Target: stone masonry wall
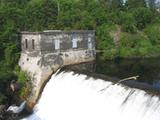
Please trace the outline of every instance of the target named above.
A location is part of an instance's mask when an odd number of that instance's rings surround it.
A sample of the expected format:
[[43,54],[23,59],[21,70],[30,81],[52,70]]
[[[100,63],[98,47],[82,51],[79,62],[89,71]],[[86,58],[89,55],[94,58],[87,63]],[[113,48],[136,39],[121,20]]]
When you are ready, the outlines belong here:
[[[41,89],[44,84],[53,73],[58,69],[63,66],[68,65],[82,63],[91,61],[95,60],[95,41],[94,34],[83,32],[78,33],[76,37],[78,39],[77,42],[77,48],[72,49],[72,38],[73,33],[71,32],[62,33],[56,32],[32,33],[24,32],[26,33],[22,33],[21,40],[22,49],[21,56],[19,62],[19,64],[22,70],[27,72],[31,77],[32,83],[32,92],[28,100],[29,103],[31,103],[35,104],[37,101],[41,91]],[[54,44],[54,39],[60,39],[60,49],[56,50],[55,51]],[[92,43],[92,49],[88,49],[87,41],[88,36],[91,37]],[[28,46],[25,45],[25,44],[27,38]],[[32,44],[34,40],[34,47]]]

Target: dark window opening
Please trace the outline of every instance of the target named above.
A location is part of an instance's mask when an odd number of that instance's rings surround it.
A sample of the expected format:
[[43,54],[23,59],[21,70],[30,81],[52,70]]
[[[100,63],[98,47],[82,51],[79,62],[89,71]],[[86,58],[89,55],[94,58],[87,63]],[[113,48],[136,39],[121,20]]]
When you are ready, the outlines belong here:
[[25,39],[25,47],[27,50],[28,46],[28,41],[29,40]]
[[35,41],[36,40],[32,39],[32,49],[35,49]]

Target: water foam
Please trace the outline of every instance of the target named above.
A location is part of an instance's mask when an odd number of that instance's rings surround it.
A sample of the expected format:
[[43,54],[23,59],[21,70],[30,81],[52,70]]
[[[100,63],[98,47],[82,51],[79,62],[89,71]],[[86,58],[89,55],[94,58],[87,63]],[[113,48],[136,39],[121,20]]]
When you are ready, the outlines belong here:
[[144,91],[136,89],[125,87],[121,85],[115,84],[111,82],[105,81],[101,79],[95,79],[86,75],[74,73],[73,71],[69,72],[64,71],[59,73],[60,74],[55,73],[45,87],[42,96],[37,104],[34,109],[34,113],[30,116],[22,120],[160,120],[160,102],[159,97],[155,96],[151,96]]

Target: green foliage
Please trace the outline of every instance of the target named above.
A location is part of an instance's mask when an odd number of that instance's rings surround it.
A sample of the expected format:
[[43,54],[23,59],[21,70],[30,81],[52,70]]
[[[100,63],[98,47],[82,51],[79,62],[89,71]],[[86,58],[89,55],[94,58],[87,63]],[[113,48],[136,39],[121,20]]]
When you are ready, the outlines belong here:
[[132,34],[124,33],[121,38],[120,47],[121,45],[120,50],[120,56],[125,57],[133,57],[131,56],[138,57],[147,57],[152,56],[152,54],[154,51],[153,47],[149,39],[147,38],[149,37],[147,37],[141,33]]
[[98,0],[101,6],[102,7],[104,7],[102,8],[108,11],[117,11],[123,9],[124,5],[123,7],[123,2],[125,1],[122,0]]
[[25,85],[26,81],[28,81],[28,78],[27,73],[19,69],[21,68],[17,65],[15,68],[15,72],[18,77],[18,81],[22,86]]
[[[86,0],[81,0],[83,1],[72,2],[71,4],[71,1],[67,1],[63,3],[62,4],[60,0],[60,10],[58,18],[58,28],[67,29],[95,29],[97,25],[103,24],[104,21],[105,23],[107,19],[106,18],[105,12],[101,7],[100,9],[100,5],[95,1],[90,2]],[[95,9],[96,8],[98,9]]]
[[102,59],[112,59],[116,56],[118,52],[117,50],[114,42],[113,39],[110,34],[110,29],[114,30],[115,28],[116,30],[116,27],[111,25],[108,25],[104,24],[97,28],[97,48],[102,51]]
[[31,79],[27,73],[21,70],[19,66],[16,66],[15,68],[15,72],[18,78],[18,81],[17,81],[21,86],[21,88],[19,92],[19,96],[23,99],[26,99],[30,94],[32,89],[31,88],[31,80],[30,82]]
[[149,6],[151,10],[155,11],[156,9],[156,0],[147,0],[148,6]]
[[155,24],[150,26],[149,26],[144,30],[150,40],[152,44],[152,45],[160,47],[160,33],[159,35],[160,31],[160,27],[159,26],[160,24]]
[[18,51],[19,51],[16,44],[10,44],[9,46],[8,44],[5,50],[5,60],[7,64],[8,65],[13,68],[14,68],[15,64],[15,62],[16,64],[19,58],[19,56]]
[[126,3],[127,8],[130,9],[136,9],[142,7],[146,7],[146,3],[145,0],[127,0]]
[[142,30],[143,29],[147,26],[147,24],[151,23],[151,22],[153,18],[153,14],[151,10],[150,9],[141,7],[142,8],[137,8],[137,9],[133,11],[133,14],[137,23],[136,24],[138,29]]
[[114,11],[115,10],[119,10],[123,9],[123,0],[111,0],[110,3],[110,8]]
[[137,26],[136,20],[135,19],[132,13],[126,12],[128,13],[123,13],[121,14],[121,18],[122,30],[126,32],[133,33],[135,33],[137,30],[136,26]]
[[52,0],[31,0],[26,7],[25,11],[26,13],[26,24],[25,24],[28,30],[33,31],[37,31],[44,30],[44,28],[47,29],[55,29],[55,25],[57,17],[57,13],[58,14],[56,2],[55,2]]
[[11,81],[11,80],[16,79],[18,78],[16,76],[12,71],[5,63],[6,62],[0,62],[0,67],[1,65],[0,70],[0,105],[2,103],[6,103],[7,102],[6,99],[7,101],[8,91],[8,87]]
[[8,84],[11,80],[16,79],[16,75],[11,71],[2,71],[1,69],[0,74],[0,84],[1,82],[0,86],[0,90],[1,92],[5,92]]

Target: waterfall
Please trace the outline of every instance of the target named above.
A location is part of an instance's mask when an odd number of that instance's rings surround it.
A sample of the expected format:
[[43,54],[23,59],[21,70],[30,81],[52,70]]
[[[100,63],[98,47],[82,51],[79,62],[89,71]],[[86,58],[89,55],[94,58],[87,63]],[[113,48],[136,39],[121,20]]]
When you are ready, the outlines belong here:
[[113,84],[112,82],[106,81],[88,76],[83,74],[79,74],[72,71],[63,71],[52,75],[50,80],[45,87],[41,97],[37,104],[34,108],[33,114],[28,117],[22,120],[160,120],[160,100],[158,96],[151,95],[142,90],[131,88],[118,84]]

